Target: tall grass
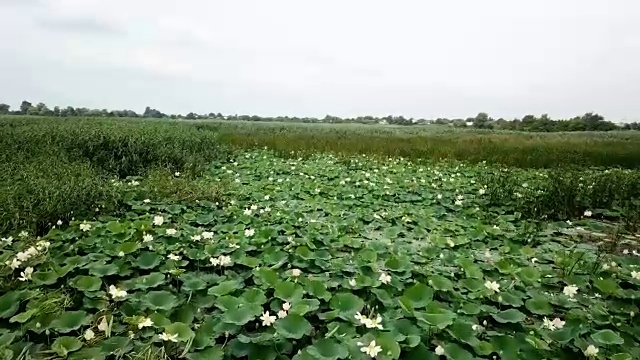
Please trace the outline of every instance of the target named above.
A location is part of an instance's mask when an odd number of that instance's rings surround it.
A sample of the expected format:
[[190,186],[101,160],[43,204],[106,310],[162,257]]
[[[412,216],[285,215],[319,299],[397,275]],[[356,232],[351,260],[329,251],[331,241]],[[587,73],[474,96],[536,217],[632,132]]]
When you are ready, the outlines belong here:
[[312,152],[325,151],[347,155],[356,153],[385,156],[400,156],[418,161],[451,159],[475,162],[487,162],[523,168],[545,168],[598,166],[632,168],[640,168],[640,132],[533,134],[529,133],[456,130],[435,125],[420,127],[294,124],[216,123],[199,122],[197,126],[202,128],[215,127],[220,134],[221,141],[242,148],[267,147],[286,155],[292,152]]
[[[215,187],[205,187],[195,183],[193,179],[202,172],[211,161],[228,155],[220,146],[216,134],[210,130],[204,130],[185,124],[166,122],[122,121],[87,119],[74,119],[6,118],[0,120],[0,192],[0,233],[18,228],[41,232],[60,219],[64,220],[83,214],[94,214],[96,207],[101,213],[117,211],[123,204],[123,188],[112,185],[113,178],[123,179],[132,176],[149,176],[144,185],[147,194],[179,199],[186,199],[200,195],[211,197],[215,195]],[[173,172],[181,172],[180,177],[176,179]]]
[[595,217],[616,220],[622,218],[627,221],[630,228],[636,229],[640,223],[640,171],[621,169],[587,169],[577,170],[557,169],[535,172],[510,169],[503,169],[487,176],[480,181],[488,185],[488,195],[489,205],[501,207],[508,211],[518,211],[528,218],[563,220],[582,217],[587,210]]

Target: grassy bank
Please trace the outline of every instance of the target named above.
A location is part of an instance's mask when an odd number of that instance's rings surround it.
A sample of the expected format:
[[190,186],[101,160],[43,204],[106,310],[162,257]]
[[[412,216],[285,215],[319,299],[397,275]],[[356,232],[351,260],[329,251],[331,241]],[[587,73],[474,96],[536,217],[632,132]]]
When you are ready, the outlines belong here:
[[[202,173],[208,162],[226,154],[221,149],[214,133],[185,124],[162,122],[130,121],[122,122],[90,119],[58,120],[31,118],[22,119],[9,118],[0,120],[0,131],[3,135],[0,140],[0,231],[17,228],[27,228],[39,233],[60,219],[64,221],[81,214],[118,211],[131,186],[143,186],[150,195],[189,197],[188,192],[195,191],[202,186],[186,191],[184,183]],[[114,186],[114,180],[142,177],[152,175],[140,185],[133,185],[136,181],[122,182],[125,186]]]
[[574,133],[533,134],[529,133],[461,130],[436,125],[420,127],[345,125],[283,124],[200,122],[195,125],[201,128],[216,127],[223,142],[242,148],[267,147],[286,155],[292,151],[309,153],[330,152],[347,155],[360,154],[401,157],[423,161],[451,159],[474,162],[487,162],[523,168],[579,167],[592,166],[635,168],[640,167],[640,132],[621,132],[599,133],[592,132]]

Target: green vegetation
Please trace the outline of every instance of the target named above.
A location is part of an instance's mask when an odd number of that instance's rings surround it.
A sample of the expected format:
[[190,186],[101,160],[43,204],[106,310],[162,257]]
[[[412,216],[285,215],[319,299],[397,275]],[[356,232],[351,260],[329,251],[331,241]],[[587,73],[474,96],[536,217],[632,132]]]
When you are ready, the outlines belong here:
[[[417,161],[427,161],[453,159],[474,162],[485,162],[525,168],[584,167],[596,166],[640,168],[640,132],[613,132],[609,133],[595,132],[573,133],[533,134],[524,133],[460,130],[437,126],[418,127],[346,125],[332,125],[249,123],[227,123],[217,122],[222,141],[242,148],[267,147],[285,155],[291,151],[308,153],[323,152],[332,152],[345,155],[360,154],[400,157]],[[201,128],[212,126],[210,122],[199,122]]]
[[158,110],[147,106],[142,114],[129,110],[90,109],[82,107],[75,108],[71,106],[63,107],[56,106],[52,109],[42,102],[35,105],[28,101],[23,100],[18,110],[10,111],[10,105],[0,103],[0,115],[23,115],[57,117],[127,118],[164,118],[193,120],[197,119],[224,120],[235,122],[241,121],[262,122],[348,124],[365,124],[372,125],[383,124],[408,126],[433,124],[446,125],[461,128],[469,128],[501,130],[511,130],[531,132],[564,132],[589,131],[640,130],[640,122],[618,124],[605,120],[603,116],[592,112],[568,119],[551,119],[546,113],[539,117],[530,114],[518,119],[508,120],[503,118],[495,119],[483,112],[474,117],[453,119],[441,118],[434,119],[412,118],[406,118],[402,116],[361,116],[350,118],[344,118],[328,115],[322,118],[310,117],[295,117],[283,116],[269,117],[253,115],[225,115],[218,113],[198,114],[190,111],[187,115],[177,114],[165,114]]
[[[171,185],[164,182],[149,184],[155,190],[150,192],[150,197],[155,191],[165,194],[173,192],[172,188],[202,173],[209,161],[225,155],[219,145],[215,134],[184,124],[161,122],[156,123],[138,121],[120,122],[91,120],[57,121],[44,121],[32,118],[21,119],[12,118],[0,121],[0,130],[3,135],[0,139],[0,232],[22,227],[40,233],[59,220],[65,220],[95,212],[96,207],[101,211],[110,212],[118,210],[127,191],[114,185],[128,178],[127,184],[151,172],[182,173]],[[183,191],[177,196],[186,196]],[[192,187],[190,191],[201,187]]]
[[0,359],[269,359],[273,360],[378,359],[640,359],[640,231],[640,177],[637,133],[526,134],[460,130],[436,126],[427,128],[212,122],[20,118],[1,119],[0,215],[0,248]]

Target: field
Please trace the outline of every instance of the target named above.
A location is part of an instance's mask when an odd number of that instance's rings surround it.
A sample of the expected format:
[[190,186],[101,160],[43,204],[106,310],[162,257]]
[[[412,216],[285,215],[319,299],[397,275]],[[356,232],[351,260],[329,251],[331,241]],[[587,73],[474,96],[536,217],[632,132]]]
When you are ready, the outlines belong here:
[[640,138],[637,133],[532,134],[456,131],[446,128],[422,128],[201,122],[15,119],[0,119],[0,207],[0,359],[388,359],[640,359],[640,323],[637,319],[640,284]]

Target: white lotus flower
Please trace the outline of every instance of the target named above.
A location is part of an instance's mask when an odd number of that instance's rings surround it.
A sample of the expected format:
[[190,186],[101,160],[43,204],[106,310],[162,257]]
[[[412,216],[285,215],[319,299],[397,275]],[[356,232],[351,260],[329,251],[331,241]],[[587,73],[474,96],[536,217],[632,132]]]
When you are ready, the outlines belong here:
[[473,324],[472,326],[472,330],[477,331],[481,329],[481,326],[477,324]]
[[590,345],[583,351],[585,355],[589,357],[593,357],[597,355],[599,351],[599,349],[593,345]]
[[1,237],[0,242],[4,243],[6,245],[11,245],[11,244],[13,241],[14,240],[13,237],[9,236],[10,237],[2,238]]
[[137,186],[141,183],[137,182],[139,181],[133,180],[129,182],[129,185],[132,186]]
[[181,175],[181,173],[177,171],[174,173],[175,178],[176,177],[182,176]]
[[115,287],[116,286],[112,285],[109,288],[109,293],[112,297],[114,300],[121,299],[125,297],[126,297],[127,293],[126,291]]
[[202,235],[199,235],[195,234],[197,235],[192,235],[191,238],[191,240],[196,241],[200,241],[202,237],[200,236]]
[[218,259],[220,264],[220,266],[226,266],[230,264],[231,263],[231,259],[230,256],[221,255]]
[[247,208],[245,210],[244,208],[243,214],[246,215],[250,215],[252,214],[252,210]]
[[100,323],[98,325],[98,330],[103,331],[101,332],[106,332],[108,328],[108,322],[105,315],[101,319]]
[[486,288],[490,290],[494,293],[500,292],[500,284],[494,281],[486,281],[484,285]]
[[378,316],[374,319],[375,318],[370,318],[363,324],[368,328],[376,328],[382,330],[383,330],[383,328],[381,324],[382,319],[380,315],[376,315]]
[[244,235],[248,237],[254,236],[255,232],[255,230],[250,228],[244,231]]
[[84,333],[84,335],[83,336],[86,341],[90,341],[91,340],[95,337],[95,333],[90,329],[87,329]]
[[544,317],[543,322],[543,327],[544,327],[552,331],[563,328],[565,323],[565,322],[558,318],[556,318],[552,321],[551,321],[546,317]]
[[153,326],[154,323],[153,322],[150,318],[146,317],[142,317],[138,323],[138,328],[141,329],[145,327],[148,327]]
[[220,261],[219,258],[212,258],[214,257],[210,258],[210,262],[213,266],[217,266],[220,265]]
[[478,191],[479,195],[484,195],[486,192],[487,191],[483,188],[482,188]]
[[350,279],[348,283],[349,283],[349,285],[353,287],[356,286],[356,280],[354,279]]
[[84,232],[90,231],[92,226],[90,226],[92,225],[87,223],[83,223],[79,225],[80,230]]
[[145,199],[144,198],[143,203],[149,203],[152,201],[149,199]]
[[564,326],[566,322],[562,320],[561,319],[556,317],[552,322],[553,326],[558,329],[562,329]]
[[441,356],[445,354],[445,351],[443,347],[439,345],[438,345],[435,350],[435,354],[439,356]]
[[23,262],[29,259],[31,256],[29,253],[25,252],[18,252],[16,255],[16,259],[22,262]]
[[364,346],[365,344],[358,342],[357,345],[360,346],[360,351],[364,353],[373,358],[375,358],[382,350],[381,346],[376,345],[376,341],[372,340],[368,345]]
[[299,269],[292,269],[291,272],[292,276],[295,277],[299,277],[302,273],[303,272]]
[[265,311],[260,318],[262,321],[262,325],[265,326],[269,326],[273,324],[276,320],[276,316],[269,315],[269,311]]
[[436,196],[438,200],[441,200],[443,198],[442,194],[439,194]]
[[359,312],[357,312],[354,316],[356,320],[357,320],[361,323],[359,324],[365,324],[368,319],[368,318],[364,316]]
[[175,261],[179,261],[181,260],[181,256],[174,254],[169,254],[168,257],[171,260]]
[[177,232],[177,230],[172,228],[168,228],[170,229],[166,229],[166,234],[172,236],[176,234]]
[[264,198],[264,200],[269,200],[270,198],[270,196],[269,195],[265,195]]
[[125,253],[122,251],[121,250],[118,254],[119,257],[121,257],[125,256]]
[[21,261],[16,257],[17,258],[13,258],[10,262],[9,260],[4,263],[13,269],[12,270],[19,268],[22,263],[22,261]]
[[154,215],[153,221],[153,225],[157,226],[161,226],[164,222],[164,217],[159,215],[155,216]]
[[27,267],[20,275],[22,276],[17,280],[24,281],[28,281],[32,279],[32,274],[34,270],[33,267]]
[[278,318],[284,318],[288,315],[287,311],[283,310],[279,310],[277,314]]
[[456,200],[455,203],[455,205],[460,206],[463,204],[462,200]]
[[163,333],[159,335],[160,339],[164,341],[176,342],[177,343],[178,341],[177,336],[178,338],[178,334],[171,334],[164,332]]
[[565,286],[563,290],[563,293],[570,298],[572,298],[576,295],[578,291],[578,287],[575,285],[568,285],[570,286]]
[[289,311],[291,307],[290,303],[289,302],[285,302],[282,306],[282,309],[286,311]]
[[205,239],[212,239],[214,234],[212,233],[214,232],[210,232],[206,231],[202,233],[202,238]]
[[39,252],[38,251],[35,247],[31,246],[24,252],[30,257],[38,255]]
[[62,220],[59,220],[55,223],[59,226],[61,226],[63,224]]
[[144,234],[143,237],[143,242],[146,243],[153,241],[153,236],[150,234]]
[[583,215],[586,217],[591,217],[592,215],[592,211],[588,210],[586,210]]
[[18,236],[23,238],[28,236],[28,232],[24,230],[20,232]]
[[631,274],[631,276],[633,279],[640,280],[640,272],[634,271],[632,271]]
[[383,283],[384,284],[389,284],[391,281],[391,276],[384,272],[382,272],[379,277],[379,281]]

